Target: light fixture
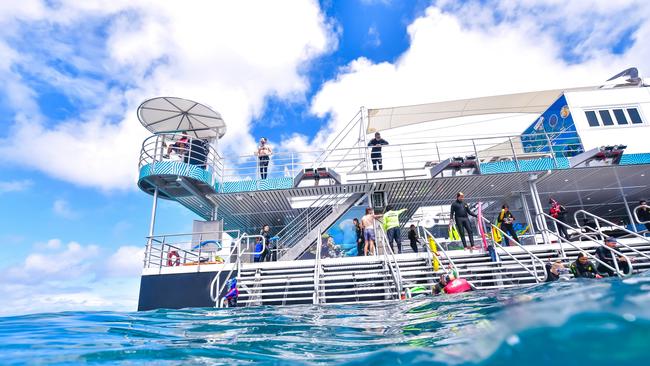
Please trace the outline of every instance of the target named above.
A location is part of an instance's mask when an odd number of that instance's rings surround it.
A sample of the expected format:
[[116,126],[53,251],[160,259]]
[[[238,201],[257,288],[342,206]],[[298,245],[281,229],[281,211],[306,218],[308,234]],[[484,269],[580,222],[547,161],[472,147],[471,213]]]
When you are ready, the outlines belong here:
[[645,174],[643,173],[642,172],[641,177],[645,177]]
[[564,179],[564,182],[568,182],[569,180],[568,179]]
[[587,197],[587,200],[591,200],[591,197]]
[[490,187],[494,187],[494,184],[490,184]]

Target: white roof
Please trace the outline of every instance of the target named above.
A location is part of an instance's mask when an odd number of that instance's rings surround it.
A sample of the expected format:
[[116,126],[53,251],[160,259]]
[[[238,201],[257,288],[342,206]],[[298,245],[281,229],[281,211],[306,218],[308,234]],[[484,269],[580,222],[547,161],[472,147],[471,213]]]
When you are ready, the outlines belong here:
[[541,114],[561,95],[565,92],[583,90],[594,90],[598,87],[584,87],[580,88],[559,89],[493,96],[448,101],[425,104],[375,109],[368,109],[368,124],[367,133],[420,123],[460,117],[480,115],[510,113],[530,113]]
[[139,106],[137,111],[138,117],[143,126],[153,133],[172,132],[176,132],[187,131],[189,135],[199,138],[221,138],[226,132],[226,125],[219,113],[204,105],[190,100],[174,97],[157,97],[145,101]]

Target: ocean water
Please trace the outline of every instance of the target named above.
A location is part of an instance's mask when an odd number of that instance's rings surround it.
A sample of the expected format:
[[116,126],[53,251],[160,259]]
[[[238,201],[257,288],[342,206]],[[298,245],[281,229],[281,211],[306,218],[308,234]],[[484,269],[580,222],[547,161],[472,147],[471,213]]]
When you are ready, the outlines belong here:
[[180,364],[211,365],[257,364],[280,365],[545,365],[648,365],[650,358],[650,274],[645,273],[628,279],[582,280],[544,284],[526,288],[441,296],[375,304],[214,309],[209,308],[142,312],[71,312],[38,314],[0,318],[0,364],[81,364],[169,365]]

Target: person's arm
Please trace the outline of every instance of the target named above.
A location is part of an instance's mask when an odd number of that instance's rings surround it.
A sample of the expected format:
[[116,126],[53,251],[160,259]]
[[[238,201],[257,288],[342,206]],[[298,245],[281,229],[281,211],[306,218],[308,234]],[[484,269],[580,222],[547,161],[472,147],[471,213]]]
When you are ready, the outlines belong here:
[[454,218],[454,205],[452,202],[450,209],[450,217],[449,224],[450,228],[452,226],[452,222]]
[[477,218],[477,214],[473,212],[472,211],[467,204],[466,206],[465,204],[465,209],[468,214],[476,218]]
[[381,139],[379,143],[381,145],[386,145],[390,144],[384,139]]
[[269,156],[273,154],[272,149],[270,146],[267,146],[267,156]]
[[372,139],[368,144],[368,146],[374,146],[376,144],[374,139]]

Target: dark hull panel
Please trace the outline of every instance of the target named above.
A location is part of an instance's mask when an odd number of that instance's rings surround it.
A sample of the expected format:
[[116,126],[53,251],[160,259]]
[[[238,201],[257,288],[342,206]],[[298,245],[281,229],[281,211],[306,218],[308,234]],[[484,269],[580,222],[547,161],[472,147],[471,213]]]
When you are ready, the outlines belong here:
[[[214,307],[215,304],[210,297],[210,286],[217,272],[196,272],[194,273],[166,274],[160,275],[143,275],[141,279],[138,311],[143,311],[161,308],[178,309],[192,307]],[[224,279],[228,272],[222,272],[221,275]]]

